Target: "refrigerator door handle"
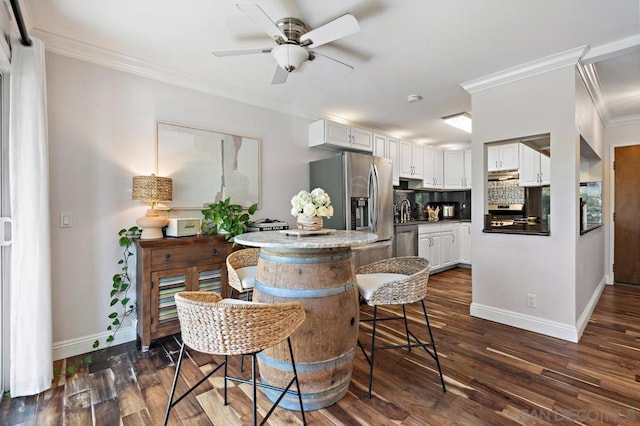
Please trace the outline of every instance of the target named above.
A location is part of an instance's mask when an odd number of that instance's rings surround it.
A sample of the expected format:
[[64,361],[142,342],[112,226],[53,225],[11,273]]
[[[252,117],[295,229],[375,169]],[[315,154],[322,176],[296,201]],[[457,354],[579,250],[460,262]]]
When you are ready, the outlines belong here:
[[373,179],[373,187],[374,191],[372,195],[374,202],[373,208],[374,213],[373,218],[373,224],[372,231],[377,233],[378,227],[378,223],[380,212],[380,197],[379,180],[378,171],[376,165],[372,165]]

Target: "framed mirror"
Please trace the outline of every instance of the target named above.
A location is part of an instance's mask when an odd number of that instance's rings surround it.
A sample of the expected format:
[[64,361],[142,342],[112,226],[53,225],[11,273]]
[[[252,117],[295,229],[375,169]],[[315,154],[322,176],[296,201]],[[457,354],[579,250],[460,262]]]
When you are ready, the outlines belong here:
[[161,122],[157,122],[156,167],[156,175],[173,178],[173,201],[165,203],[165,209],[184,210],[200,210],[207,204],[231,197],[231,202],[247,207],[257,202],[260,208],[261,196],[261,139]]

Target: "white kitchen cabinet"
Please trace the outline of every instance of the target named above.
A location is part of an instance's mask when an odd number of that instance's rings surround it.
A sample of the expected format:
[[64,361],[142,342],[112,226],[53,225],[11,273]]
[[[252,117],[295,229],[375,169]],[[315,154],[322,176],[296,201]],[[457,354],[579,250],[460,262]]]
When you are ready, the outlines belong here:
[[444,230],[440,233],[441,244],[441,267],[447,267],[452,266],[457,263],[457,252],[456,237],[452,226],[450,229]]
[[442,267],[441,233],[437,233],[419,234],[418,241],[418,255],[428,260],[429,262],[430,271],[436,271]]
[[399,168],[399,140],[392,138],[388,138],[388,144],[387,142],[388,152],[388,157],[392,162],[392,177],[393,185],[396,186],[400,184],[399,179],[400,175]]
[[399,185],[399,171],[398,148],[398,140],[381,134],[373,133],[373,155],[390,159],[392,162],[392,183],[394,186]]
[[519,166],[519,148],[518,150],[519,143],[508,143],[506,144],[493,144],[488,146],[487,151],[487,170],[490,171],[516,170]]
[[424,188],[437,189],[444,189],[444,156],[442,150],[428,146],[423,146],[424,158],[424,171],[423,184]]
[[525,187],[534,187],[538,186],[549,185],[550,181],[550,158],[531,148],[524,144],[519,144],[520,165],[519,170],[519,185]]
[[458,263],[457,244],[454,229],[454,223],[448,223],[444,224],[428,224],[419,226],[418,243],[418,255],[429,261],[430,270],[435,272],[444,268],[450,267]]
[[387,154],[388,143],[388,139],[386,136],[374,133],[373,136],[373,155],[382,157],[389,158],[386,154]]
[[423,177],[424,162],[423,153],[423,146],[409,141],[400,140],[399,145],[399,161],[400,165],[399,172],[399,177],[413,179],[422,179]]
[[462,189],[466,188],[465,179],[465,151],[461,150],[451,150],[443,152],[444,158],[444,178],[443,180],[445,189]]
[[472,185],[472,149],[468,149],[464,151],[464,165],[465,189],[471,189]]
[[461,263],[471,265],[471,222],[461,222],[457,228],[458,254],[458,262]]
[[338,150],[351,150],[371,153],[373,150],[373,133],[369,130],[323,119],[313,122],[309,125],[309,146],[325,149]]
[[550,157],[540,153],[540,177],[542,186],[550,185]]

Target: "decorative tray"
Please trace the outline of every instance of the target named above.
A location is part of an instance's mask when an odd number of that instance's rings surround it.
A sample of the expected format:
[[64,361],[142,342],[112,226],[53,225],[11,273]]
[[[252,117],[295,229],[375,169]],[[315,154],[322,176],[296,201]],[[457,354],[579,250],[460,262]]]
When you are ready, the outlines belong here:
[[336,232],[336,230],[334,229],[307,230],[295,229],[289,229],[287,230],[281,230],[278,232],[285,234],[285,235],[302,237],[320,235],[328,235]]

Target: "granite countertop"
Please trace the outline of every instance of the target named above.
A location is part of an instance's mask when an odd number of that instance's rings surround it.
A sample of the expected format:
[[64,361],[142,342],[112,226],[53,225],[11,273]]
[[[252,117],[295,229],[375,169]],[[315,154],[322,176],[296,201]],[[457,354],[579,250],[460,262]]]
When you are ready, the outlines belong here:
[[378,237],[374,233],[358,231],[331,230],[334,232],[324,235],[308,235],[304,236],[288,235],[283,231],[269,231],[246,233],[235,236],[235,242],[246,246],[290,249],[308,249],[329,248],[348,247],[365,245],[376,241]]
[[523,235],[535,235],[548,236],[550,235],[549,226],[547,221],[541,221],[543,222],[529,223],[520,223],[512,225],[492,228],[487,228],[483,229],[484,234],[485,233],[518,234]]
[[420,225],[427,224],[435,224],[450,223],[471,222],[471,219],[442,219],[438,221],[432,222],[434,221],[429,221],[425,219],[420,219],[418,220],[413,220],[406,222],[394,223],[394,226]]

